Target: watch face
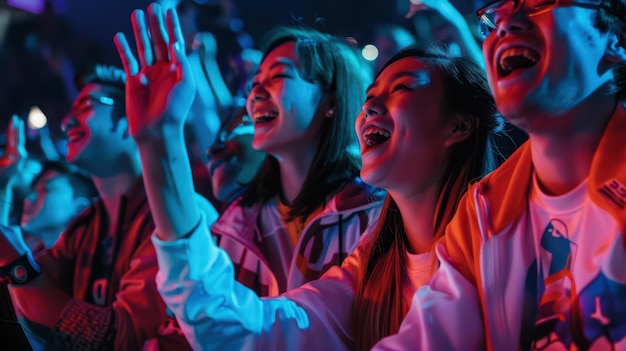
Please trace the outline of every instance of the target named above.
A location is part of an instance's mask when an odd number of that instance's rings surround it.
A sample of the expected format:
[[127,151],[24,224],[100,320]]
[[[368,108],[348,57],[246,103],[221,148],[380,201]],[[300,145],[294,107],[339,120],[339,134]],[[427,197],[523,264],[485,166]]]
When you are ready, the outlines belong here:
[[23,265],[19,264],[15,266],[14,266],[11,272],[12,279],[13,279],[15,283],[20,283],[25,282],[28,278],[28,271],[26,267]]

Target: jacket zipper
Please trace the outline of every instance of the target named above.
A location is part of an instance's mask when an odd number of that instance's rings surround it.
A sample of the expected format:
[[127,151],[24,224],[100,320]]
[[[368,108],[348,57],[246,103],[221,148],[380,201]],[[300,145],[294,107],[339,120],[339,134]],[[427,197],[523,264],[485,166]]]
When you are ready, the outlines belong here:
[[[475,199],[477,204],[479,223],[482,224],[480,229],[483,242],[480,254],[482,271],[486,273],[483,280],[482,288],[486,299],[486,293],[491,290],[489,304],[485,300],[485,306],[490,306],[494,314],[485,313],[485,328],[489,328],[490,323],[488,319],[491,314],[494,318],[493,325],[497,330],[490,330],[488,334],[491,340],[487,340],[488,349],[499,350],[508,344],[510,346],[509,333],[507,323],[504,299],[504,291],[501,290],[502,284],[495,284],[495,277],[499,276],[498,271],[502,265],[498,264],[500,262],[499,245],[500,244],[496,233],[491,232],[489,211],[486,200],[479,192],[477,187]],[[484,249],[487,244],[491,246],[491,254],[488,258],[485,254]],[[491,289],[486,288],[491,286]]]

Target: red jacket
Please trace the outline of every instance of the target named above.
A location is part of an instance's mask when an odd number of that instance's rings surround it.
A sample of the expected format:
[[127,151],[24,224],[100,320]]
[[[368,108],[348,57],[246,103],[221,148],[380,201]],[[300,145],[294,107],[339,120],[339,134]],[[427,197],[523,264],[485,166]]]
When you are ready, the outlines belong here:
[[[53,247],[38,255],[37,259],[47,278],[52,280],[56,285],[73,299],[64,309],[54,329],[48,336],[53,338],[52,342],[63,349],[99,350],[103,349],[126,350],[140,350],[147,339],[157,337],[157,330],[167,319],[165,306],[156,288],[154,278],[158,270],[155,252],[150,240],[154,225],[142,182],[140,179],[122,198],[119,214],[119,224],[112,243],[110,275],[103,295],[104,303],[102,307],[86,301],[92,301],[92,290],[95,268],[100,264],[96,258],[101,240],[107,236],[109,218],[102,202],[97,202],[74,220]],[[179,339],[178,343],[187,344],[182,336],[170,335]]]

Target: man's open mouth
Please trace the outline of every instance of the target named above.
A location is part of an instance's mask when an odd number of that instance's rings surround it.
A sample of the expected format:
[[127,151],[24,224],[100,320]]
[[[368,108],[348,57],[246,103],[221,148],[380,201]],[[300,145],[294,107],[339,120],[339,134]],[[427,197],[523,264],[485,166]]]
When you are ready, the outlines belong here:
[[513,47],[504,50],[500,55],[498,62],[498,72],[500,77],[506,77],[518,70],[525,69],[535,66],[541,57],[538,52],[530,48],[524,47]]

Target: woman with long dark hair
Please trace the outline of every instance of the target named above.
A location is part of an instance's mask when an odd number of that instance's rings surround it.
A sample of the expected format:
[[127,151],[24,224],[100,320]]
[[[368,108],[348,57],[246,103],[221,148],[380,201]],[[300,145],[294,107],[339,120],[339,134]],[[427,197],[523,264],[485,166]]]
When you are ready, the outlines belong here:
[[[355,273],[355,287],[353,305],[354,339],[358,350],[368,350],[381,338],[397,332],[417,288],[426,282],[436,267],[433,251],[434,243],[443,236],[446,225],[452,219],[460,199],[470,182],[492,171],[497,165],[496,135],[502,128],[503,121],[497,111],[482,68],[469,58],[449,57],[443,51],[425,50],[413,47],[401,51],[388,61],[368,91],[367,98],[357,124],[357,133],[364,136],[361,149],[363,161],[361,174],[364,180],[388,190],[388,194],[377,227],[360,247],[361,257]],[[374,131],[394,129],[383,150],[378,149],[376,138],[368,137]]]

